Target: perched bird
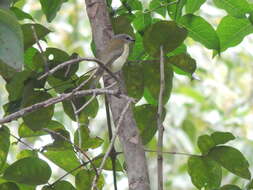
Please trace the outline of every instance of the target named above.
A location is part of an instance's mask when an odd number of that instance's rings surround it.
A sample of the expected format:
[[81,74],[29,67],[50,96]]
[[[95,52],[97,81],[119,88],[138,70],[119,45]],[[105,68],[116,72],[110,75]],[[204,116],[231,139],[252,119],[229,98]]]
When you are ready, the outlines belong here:
[[[101,52],[100,56],[100,60],[104,63],[107,68],[114,73],[120,71],[124,64],[127,60],[129,53],[129,44],[135,42],[135,39],[134,39],[130,36],[126,34],[118,34],[114,36],[113,36],[111,40],[108,43],[105,49]],[[102,76],[104,72],[103,68],[99,67],[95,72],[94,77],[95,77],[93,82],[92,83],[92,87],[95,87]]]

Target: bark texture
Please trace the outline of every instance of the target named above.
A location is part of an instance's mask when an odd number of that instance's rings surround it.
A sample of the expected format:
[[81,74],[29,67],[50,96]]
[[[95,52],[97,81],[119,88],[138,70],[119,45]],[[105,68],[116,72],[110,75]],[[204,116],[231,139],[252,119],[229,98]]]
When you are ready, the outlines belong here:
[[[125,159],[127,167],[127,172],[130,190],[150,190],[150,186],[148,172],[147,163],[144,150],[135,121],[133,117],[131,106],[127,111],[121,126],[120,127],[118,135],[122,145]],[[96,47],[97,57],[100,58],[100,53],[105,47],[106,49],[106,44],[113,34],[112,27],[107,8],[105,0],[85,0],[87,13],[89,18],[92,29],[92,34]],[[113,96],[109,96],[109,102],[112,112],[114,122],[116,127],[120,115],[127,103],[127,100]],[[104,78],[105,86],[108,86],[114,82],[114,80],[108,76]],[[121,74],[119,74],[120,79],[122,83],[121,91],[126,93],[126,90],[124,86],[123,78]],[[118,88],[117,86],[113,88]]]

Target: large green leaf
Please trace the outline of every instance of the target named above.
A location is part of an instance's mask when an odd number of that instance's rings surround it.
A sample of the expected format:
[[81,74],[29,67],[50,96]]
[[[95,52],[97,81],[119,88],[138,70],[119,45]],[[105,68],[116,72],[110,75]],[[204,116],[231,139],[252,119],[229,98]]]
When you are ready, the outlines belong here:
[[[86,170],[81,170],[75,177],[75,183],[77,190],[90,190],[92,185],[93,180],[95,176],[95,172],[94,171]],[[98,190],[102,190],[102,189],[104,185],[104,179],[102,175],[101,174],[98,180],[97,185]]]
[[231,140],[234,140],[235,138],[233,134],[228,132],[223,132],[217,131],[213,133],[212,132],[211,136],[216,145],[223,144],[224,144]]
[[199,189],[205,188],[206,189],[214,189],[219,187],[221,183],[222,175],[222,171],[220,165],[213,160],[207,157],[205,157],[191,156],[188,161],[188,172],[191,178],[192,183]]
[[6,161],[10,145],[10,133],[9,129],[5,126],[1,126],[3,127],[0,127],[0,172],[1,170],[6,163]]
[[32,31],[32,26],[33,26],[37,36],[39,40],[44,38],[49,32],[50,34],[50,30],[43,26],[39,24],[23,24],[21,27],[23,32],[24,38],[24,48],[26,49],[30,47],[34,44],[36,43],[36,41],[33,30]]
[[5,170],[4,174],[4,178],[8,180],[11,180],[16,182],[25,184],[30,185],[39,185],[48,182],[52,172],[51,169],[48,164],[44,161],[36,157],[28,157],[17,161],[12,164]]
[[160,21],[153,24],[145,31],[143,42],[145,50],[150,54],[150,55],[159,57],[160,53],[160,47],[163,46],[165,54],[166,53],[172,51],[178,47],[185,39],[187,35],[187,31],[183,28],[178,27],[176,23],[173,21]]
[[1,183],[0,185],[0,189],[3,190],[20,190],[17,184],[16,184],[12,182],[4,182],[6,183]]
[[[48,125],[52,118],[54,113],[54,105],[52,105],[47,107],[38,109],[38,110],[28,114],[23,117],[24,122],[28,127],[34,131],[40,130]],[[37,103],[40,102],[44,101],[51,98],[52,97],[49,93],[41,91],[35,91],[37,92],[33,92],[30,96],[24,98],[22,103],[23,107],[27,107]]]
[[55,17],[57,13],[60,9],[63,3],[67,1],[68,0],[53,0],[55,1],[49,0],[40,0],[41,6],[43,11],[46,16],[48,22],[51,22]]
[[229,15],[236,17],[245,17],[246,12],[247,13],[250,13],[252,10],[249,3],[248,4],[247,0],[214,0],[215,5],[219,8],[226,10]]
[[229,171],[243,178],[250,179],[251,175],[249,169],[249,164],[241,152],[234,148],[229,146],[217,146],[212,149],[211,150],[208,155],[209,156],[213,159],[217,161],[218,163]]
[[29,14],[16,7],[11,7],[10,9],[16,16],[18,20],[22,20],[26,19],[33,20],[32,16]]
[[203,135],[198,138],[198,142],[197,143],[199,148],[203,155],[207,154],[211,148],[212,149],[216,145],[213,139],[208,135]]
[[186,7],[186,13],[193,13],[197,11],[198,9],[199,11],[199,9],[203,3],[205,3],[206,0],[187,0]]
[[23,38],[22,31],[20,26],[15,16],[9,11],[0,8],[0,40],[1,44],[0,51],[0,74],[2,75],[6,75],[5,71],[12,70],[20,71],[22,69],[24,60],[23,55],[24,55]]
[[183,16],[179,21],[180,24],[185,27],[188,31],[189,36],[195,40],[199,42],[209,49],[213,49],[219,51],[219,39],[217,35],[215,30],[213,28],[206,20],[199,16],[197,16],[190,14],[186,14],[188,15]]
[[232,47],[237,45],[242,41],[245,36],[253,32],[253,26],[251,22],[248,19],[244,18],[237,18],[230,16],[225,16],[221,21],[218,26],[217,29],[217,34],[220,40],[220,45],[221,51],[225,51],[227,48]]
[[44,190],[76,190],[70,182],[63,180],[61,181],[59,181],[53,185],[47,186],[45,186],[41,189]]

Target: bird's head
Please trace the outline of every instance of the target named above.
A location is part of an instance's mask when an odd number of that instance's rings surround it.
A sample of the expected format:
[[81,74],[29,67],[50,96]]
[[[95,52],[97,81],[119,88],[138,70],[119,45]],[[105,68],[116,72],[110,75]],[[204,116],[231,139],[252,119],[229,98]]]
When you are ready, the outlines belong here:
[[127,34],[118,34],[114,36],[113,39],[121,40],[125,43],[134,43],[135,41],[136,40],[129,35]]

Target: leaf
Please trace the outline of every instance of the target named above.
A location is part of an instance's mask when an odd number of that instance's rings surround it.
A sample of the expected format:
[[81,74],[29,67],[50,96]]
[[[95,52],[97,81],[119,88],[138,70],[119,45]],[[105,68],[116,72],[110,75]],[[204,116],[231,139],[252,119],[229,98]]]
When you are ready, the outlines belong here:
[[[173,3],[173,4],[168,5],[168,8],[167,8],[169,16],[174,20],[177,22],[181,17],[182,15],[182,10],[187,1],[188,0],[178,0],[177,2],[175,0],[167,0],[168,3]],[[173,2],[175,2],[177,3],[175,3]]]
[[240,190],[242,189],[238,187],[238,186],[230,184],[228,184],[223,186],[218,190]]
[[237,45],[242,41],[245,36],[253,32],[253,26],[249,20],[245,18],[235,18],[231,16],[225,16],[220,22],[217,28],[217,34],[220,40],[220,44],[221,52],[226,50],[227,48],[232,47]]
[[219,51],[219,39],[216,33],[216,32],[210,24],[205,20],[202,17],[193,15],[192,14],[188,14],[184,16],[179,20],[179,22],[180,24],[187,29],[189,33],[188,33],[190,37],[204,45],[206,48],[210,49],[214,49],[218,51]]
[[[93,165],[97,168],[99,168],[103,159],[104,155],[105,154],[101,154],[92,159],[95,161],[93,161]],[[110,158],[107,158],[104,165],[103,169],[106,170],[113,170],[112,162]],[[123,171],[123,169],[118,159],[116,159],[115,162],[115,170],[118,171]]]
[[32,25],[33,26],[37,35],[39,40],[43,39],[47,34],[51,32],[51,31],[42,25],[38,24],[23,24],[21,27],[23,32],[24,40],[24,46],[25,50],[27,49],[36,43],[36,38],[35,40],[34,34],[32,29]]
[[[154,62],[153,63],[149,63],[144,65],[144,70],[143,68],[144,76],[144,80],[145,88],[149,89],[148,90],[155,100],[158,100],[160,88],[160,71],[159,64],[158,64]],[[165,89],[163,99],[163,104],[165,104],[168,100],[170,96],[172,88],[173,82],[173,71],[170,65],[168,64],[163,65],[165,66],[164,73],[165,71]]]
[[138,100],[143,96],[144,90],[144,76],[142,70],[143,72],[143,65],[139,63],[133,64],[129,63],[125,63],[123,69],[123,73],[125,81],[127,91],[129,96],[134,98]]
[[23,37],[22,33],[21,28],[16,18],[10,11],[6,10],[0,8],[0,40],[1,44],[0,53],[0,73],[4,75],[5,70],[11,72],[11,70],[20,71],[22,70],[24,60],[23,58],[24,52],[23,41]]
[[168,63],[166,64],[170,63],[174,65],[172,66],[175,66],[183,71],[187,73],[188,73],[191,77],[194,72],[195,72],[196,68],[196,61],[187,54],[181,54],[168,58]]
[[[24,122],[28,127],[34,131],[37,131],[47,126],[51,120],[53,116],[54,112],[54,105],[52,105],[47,107],[46,107],[38,109],[38,110],[28,114],[23,117]],[[37,103],[40,102],[50,99],[52,96],[46,92],[41,91],[37,91],[32,94],[24,99],[22,105],[24,106],[22,107],[27,107]]]
[[121,33],[127,34],[133,37],[135,36],[134,33],[134,31],[131,25],[131,21],[126,15],[122,15],[117,17],[116,17],[111,20],[114,33],[117,34],[123,34]]
[[25,12],[17,7],[11,7],[10,9],[16,16],[18,20],[24,20],[25,19],[34,20],[32,16],[29,14]]
[[63,180],[61,181],[59,181],[52,186],[53,185],[49,186],[45,186],[41,189],[44,190],[76,190],[70,182]]
[[145,104],[140,106],[134,107],[134,112],[133,110],[135,121],[136,119],[137,126],[139,130],[140,134],[140,135],[142,138],[142,143],[145,145],[153,138],[157,130],[157,107],[149,104]]
[[149,5],[149,9],[153,12],[155,12],[159,14],[164,17],[166,16],[166,7],[161,4],[162,1],[158,0],[152,0]]
[[198,136],[198,140],[197,143],[199,148],[203,155],[205,155],[214,147],[215,147],[216,144],[215,143],[211,136],[207,135],[203,135],[199,137]]
[[231,140],[234,140],[235,138],[233,134],[228,132],[223,132],[217,131],[213,133],[212,132],[211,136],[216,145],[223,144],[224,144]]
[[218,147],[215,147],[209,152],[208,156],[209,156],[216,161],[222,166],[228,170],[236,175],[246,179],[250,179],[251,175],[249,169],[249,164],[241,152],[234,148],[229,146],[216,146]]
[[187,53],[187,48],[185,44],[182,44],[174,50],[168,53],[166,56],[169,57],[175,56],[180,54]]
[[128,0],[127,3],[127,4],[131,9],[132,10],[142,10],[142,3],[138,0]]
[[84,150],[88,150],[89,148],[93,149],[97,148],[103,143],[103,139],[102,139],[98,137],[91,137],[90,135],[90,131],[88,127],[86,126],[82,126],[80,129],[81,145],[82,146],[78,145],[80,144],[79,139],[79,130],[77,129],[74,136],[74,140],[75,144],[83,149]]
[[217,188],[220,186],[222,177],[222,171],[220,165],[211,159],[207,157],[191,156],[188,161],[188,172],[191,178],[192,183],[199,189],[203,189],[201,188],[208,189],[212,189]]
[[[78,172],[78,173],[75,177],[75,183],[77,190],[90,190],[92,185],[93,178],[95,177],[95,173],[94,171],[86,170],[82,170]],[[104,176],[100,175],[98,180],[97,185],[98,190],[102,190],[103,187],[105,182],[103,177]]]
[[0,185],[0,189],[3,190],[21,190],[19,188],[15,183],[11,182],[4,182],[6,183],[1,183]]
[[147,53],[151,54],[150,55],[159,57],[160,53],[160,46],[163,46],[165,54],[166,53],[172,51],[178,47],[185,39],[187,35],[187,31],[185,29],[178,27],[174,21],[160,21],[153,24],[146,30],[143,40],[144,47]]
[[17,156],[17,160],[18,160],[28,157],[38,157],[38,153],[37,152],[32,150],[25,149],[20,152],[19,153]]
[[42,10],[46,16],[48,22],[51,22],[55,17],[57,13],[60,9],[63,3],[67,1],[68,0],[53,0],[55,1],[47,0],[40,0],[41,5],[42,9]]
[[45,66],[44,65],[44,64],[41,53],[35,48],[32,47],[28,48],[25,52],[24,59],[25,57],[25,67],[29,69],[28,70],[36,71],[37,72],[41,72],[43,71]]
[[9,102],[4,105],[3,104],[4,113],[5,111],[5,116],[6,116],[17,111],[19,111],[21,104],[22,99],[17,99],[19,100],[11,101]]
[[146,28],[150,25],[151,25],[152,21],[152,18],[150,13],[144,13],[140,11],[139,11],[135,13],[135,17],[136,16],[132,23],[133,23],[134,26],[136,30],[140,32],[144,32]]
[[186,134],[187,134],[191,141],[194,142],[196,138],[197,130],[195,125],[191,119],[185,119],[182,124],[182,128]]
[[7,156],[9,151],[10,143],[10,133],[9,129],[5,126],[1,126],[3,127],[0,127],[0,172],[1,170],[4,166],[6,163]]
[[193,13],[197,11],[198,9],[199,11],[199,9],[203,3],[205,3],[206,0],[187,0],[186,5],[186,13]]
[[214,4],[219,8],[226,10],[226,12],[232,16],[240,18],[245,16],[246,13],[250,13],[252,10],[247,0],[214,0]]
[[39,185],[48,182],[52,172],[51,169],[48,164],[44,161],[36,157],[28,157],[17,161],[12,164],[5,170],[4,175],[3,177],[8,180],[12,180],[16,182],[25,184],[30,185]]

